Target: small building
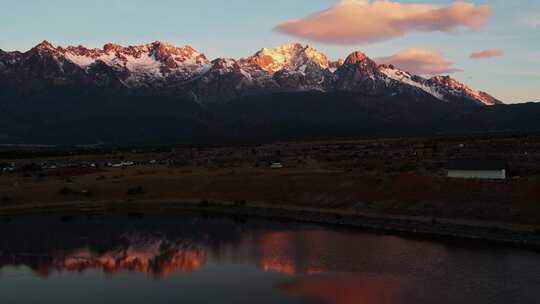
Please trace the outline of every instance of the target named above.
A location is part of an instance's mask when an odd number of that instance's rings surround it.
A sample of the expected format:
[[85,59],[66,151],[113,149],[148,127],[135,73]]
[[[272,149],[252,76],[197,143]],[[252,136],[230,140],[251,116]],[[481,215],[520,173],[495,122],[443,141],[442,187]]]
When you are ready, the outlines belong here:
[[507,171],[507,167],[506,162],[498,160],[488,160],[456,159],[448,162],[448,177],[453,178],[485,179],[506,179]]
[[272,164],[271,162],[270,168],[273,169],[282,169],[283,167],[282,163],[278,162],[273,162]]

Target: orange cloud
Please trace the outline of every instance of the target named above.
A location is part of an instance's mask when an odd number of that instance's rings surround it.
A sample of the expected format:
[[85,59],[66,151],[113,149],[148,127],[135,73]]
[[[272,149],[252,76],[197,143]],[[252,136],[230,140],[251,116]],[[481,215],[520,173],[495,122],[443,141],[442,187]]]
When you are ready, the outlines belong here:
[[401,51],[394,55],[387,57],[376,58],[375,61],[380,64],[394,65],[400,69],[418,75],[435,75],[459,72],[463,70],[453,67],[453,63],[444,58],[440,53],[430,50],[412,48]]
[[459,28],[467,28],[473,30],[479,29],[493,13],[489,5],[475,5],[459,1],[447,6],[441,6],[429,4],[403,4],[389,0],[342,0],[330,8],[301,19],[288,21],[276,26],[275,31],[315,41],[337,44],[347,44],[370,43],[387,40],[403,36],[410,32],[416,31],[425,32],[449,32]]
[[483,59],[495,57],[499,57],[504,55],[504,50],[500,49],[487,49],[489,50],[485,50],[477,52],[474,52],[469,56],[473,59]]

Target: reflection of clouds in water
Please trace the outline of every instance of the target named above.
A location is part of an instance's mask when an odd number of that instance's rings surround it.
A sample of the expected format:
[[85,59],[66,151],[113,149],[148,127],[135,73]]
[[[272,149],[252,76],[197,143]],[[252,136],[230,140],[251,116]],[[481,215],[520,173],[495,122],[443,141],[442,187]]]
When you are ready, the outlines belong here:
[[398,279],[394,277],[363,273],[336,273],[338,274],[317,275],[302,277],[293,280],[283,284],[280,287],[284,292],[291,296],[312,300],[318,303],[339,304],[369,304],[392,303],[411,303],[411,298],[404,299],[406,290],[411,283],[402,278]]
[[328,272],[350,272],[397,273],[406,274],[412,272],[418,272],[434,275],[443,271],[448,259],[448,253],[446,247],[442,245],[432,244],[428,246],[421,242],[410,241],[395,237],[331,231],[332,230],[312,230],[263,232],[252,233],[245,237],[238,244],[222,246],[216,254],[216,258],[225,261],[251,261],[265,271],[284,273],[290,275],[313,274]]
[[258,262],[261,269],[265,271],[277,272],[289,275],[295,275],[298,271],[298,267],[295,258],[297,248],[295,245],[295,234],[288,232],[273,232],[269,233],[264,233],[260,238],[258,244],[261,256]]

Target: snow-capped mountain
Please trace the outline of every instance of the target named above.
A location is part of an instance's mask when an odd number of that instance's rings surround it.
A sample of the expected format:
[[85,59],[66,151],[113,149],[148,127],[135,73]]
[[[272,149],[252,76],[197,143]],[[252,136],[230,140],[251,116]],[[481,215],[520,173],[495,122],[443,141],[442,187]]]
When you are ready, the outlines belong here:
[[398,69],[391,65],[379,65],[369,58],[363,53],[359,52],[355,52],[348,56],[344,63],[338,67],[335,73],[336,77],[335,85],[337,90],[364,92],[373,95],[396,95],[404,92],[419,93],[426,94],[439,100],[447,102],[454,102],[471,103],[481,105],[493,105],[502,103],[487,93],[476,91],[463,84],[449,76],[438,76],[428,79]]
[[483,105],[491,105],[500,104],[501,102],[492,96],[485,92],[479,91],[474,90],[462,83],[458,81],[450,76],[437,76],[430,78],[426,83],[437,89],[443,95],[443,99],[462,98],[469,99]]
[[294,43],[271,49],[263,48],[252,56],[236,59],[218,58],[211,61],[203,54],[188,46],[178,47],[159,41],[143,45],[125,47],[110,43],[99,49],[90,49],[83,46],[56,47],[45,41],[27,52],[5,52],[0,50],[0,87],[4,90],[37,90],[53,86],[70,86],[107,88],[188,98],[201,104],[224,103],[239,97],[280,92],[314,91],[331,92],[339,91],[356,92],[373,96],[396,96],[403,93],[412,94],[418,99],[428,98],[446,102],[482,105],[492,105],[502,103],[487,93],[476,91],[448,76],[437,76],[429,79],[417,76],[388,65],[379,65],[361,52],[354,52],[344,61],[331,62],[326,56],[312,47]]
[[298,43],[291,43],[272,49],[263,48],[254,55],[250,57],[244,58],[241,60],[244,62],[258,65],[262,69],[272,74],[282,70],[295,71],[304,72],[309,64],[316,65],[323,69],[329,68],[330,63],[326,56],[310,46],[304,46]]
[[74,47],[71,46],[64,49],[60,47],[56,50],[70,61],[82,68],[87,69],[98,62],[101,62],[119,71],[127,72],[129,75],[125,80],[127,84],[135,87],[139,86],[152,85],[154,81],[161,81],[165,79],[173,79],[177,81],[181,81],[189,79],[203,72],[210,62],[204,55],[198,52],[190,46],[176,47],[169,44],[157,41],[153,43],[144,45],[124,47],[114,44],[107,44],[101,49],[88,49],[82,46]]

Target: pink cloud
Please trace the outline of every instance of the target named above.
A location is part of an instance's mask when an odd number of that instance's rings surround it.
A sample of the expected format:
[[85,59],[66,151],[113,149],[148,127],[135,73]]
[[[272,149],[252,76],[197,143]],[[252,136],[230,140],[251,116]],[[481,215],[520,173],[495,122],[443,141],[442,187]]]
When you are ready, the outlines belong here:
[[418,75],[436,75],[445,74],[464,71],[463,70],[453,67],[453,63],[443,57],[441,54],[431,50],[411,48],[401,51],[394,55],[387,57],[376,58],[375,61],[380,64],[394,65],[400,69]]
[[387,40],[403,36],[410,32],[450,32],[456,29],[463,28],[478,30],[488,20],[492,13],[490,6],[486,5],[476,5],[458,1],[446,6],[441,6],[429,4],[403,4],[389,0],[341,0],[330,8],[298,20],[291,20],[278,25],[274,30],[287,34],[315,41],[337,44],[347,44],[370,43]]
[[495,57],[499,57],[504,55],[504,50],[500,49],[487,49],[489,50],[485,50],[477,52],[474,52],[469,56],[473,59],[483,59]]

